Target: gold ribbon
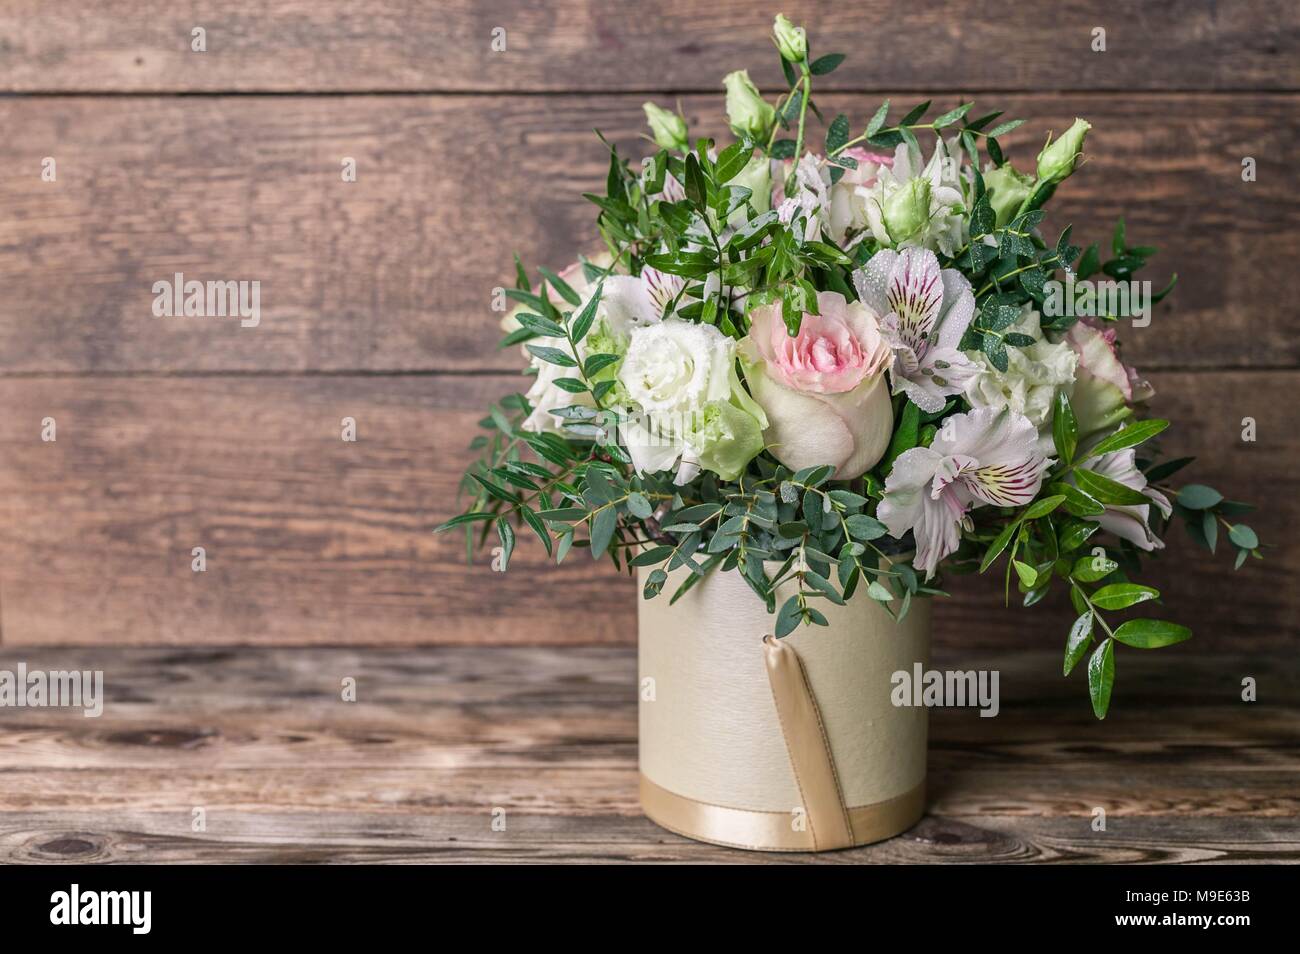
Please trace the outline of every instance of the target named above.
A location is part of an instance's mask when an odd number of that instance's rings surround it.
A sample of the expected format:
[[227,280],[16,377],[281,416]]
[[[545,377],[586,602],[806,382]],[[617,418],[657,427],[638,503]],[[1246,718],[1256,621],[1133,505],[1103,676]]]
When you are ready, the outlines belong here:
[[790,645],[771,636],[764,636],[763,643],[767,673],[795,779],[799,792],[814,850],[831,850],[853,845],[853,834],[829,743],[820,712],[799,655]]
[[[721,845],[752,850],[789,851],[818,851],[809,826],[799,831],[794,824],[792,813],[755,811],[715,805],[671,793],[641,774],[640,779],[640,797],[643,809],[649,818],[660,826],[691,838]],[[926,786],[923,781],[910,791],[889,800],[848,809],[849,823],[853,833],[852,845],[862,845],[893,836],[911,827],[923,816]]]
[[767,635],[763,641],[767,673],[791,765],[802,802],[803,819],[794,812],[752,811],[707,803],[668,791],[641,774],[640,780],[641,802],[648,816],[662,826],[694,838],[734,847],[783,851],[823,851],[869,843],[904,831],[920,819],[924,809],[924,781],[904,794],[882,802],[851,808],[846,806],[820,711],[799,655],[789,644]]

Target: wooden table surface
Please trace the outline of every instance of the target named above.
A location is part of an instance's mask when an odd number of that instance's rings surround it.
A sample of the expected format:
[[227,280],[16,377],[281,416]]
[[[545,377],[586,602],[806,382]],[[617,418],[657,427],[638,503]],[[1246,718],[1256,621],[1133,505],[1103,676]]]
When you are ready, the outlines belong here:
[[[635,657],[626,647],[498,648],[440,647],[423,649],[52,649],[0,652],[0,669],[104,669],[105,707],[100,719],[65,709],[0,709],[0,861],[9,862],[947,862],[1275,862],[1300,860],[1300,682],[1291,658],[1200,656],[1176,650],[1126,654],[1110,718],[1098,724],[1090,714],[1081,672],[1062,680],[1058,653],[1034,652],[965,658],[937,652],[935,666],[1000,669],[1002,714],[981,720],[974,709],[932,713],[929,814],[907,834],[866,848],[817,856],[751,853],[698,844],[658,828],[641,815],[637,804]],[[1259,702],[1240,701],[1241,679],[1256,679]],[[355,679],[356,702],[341,699],[345,679]],[[1105,832],[1092,829],[1095,809],[1106,811]],[[494,813],[505,820],[505,831],[493,830]]]

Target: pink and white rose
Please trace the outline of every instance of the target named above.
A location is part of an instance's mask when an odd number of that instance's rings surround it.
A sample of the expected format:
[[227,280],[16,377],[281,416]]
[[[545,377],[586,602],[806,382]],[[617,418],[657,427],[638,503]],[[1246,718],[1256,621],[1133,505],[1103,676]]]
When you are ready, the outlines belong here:
[[891,359],[891,351],[881,335],[876,315],[859,302],[849,302],[837,292],[820,292],[817,298],[818,314],[804,314],[798,335],[791,337],[782,319],[780,302],[753,309],[749,334],[742,344],[750,390],[769,420],[763,436],[775,458],[793,469],[829,464],[835,467],[835,479],[853,479],[875,466],[889,444],[894,419],[883,372]]

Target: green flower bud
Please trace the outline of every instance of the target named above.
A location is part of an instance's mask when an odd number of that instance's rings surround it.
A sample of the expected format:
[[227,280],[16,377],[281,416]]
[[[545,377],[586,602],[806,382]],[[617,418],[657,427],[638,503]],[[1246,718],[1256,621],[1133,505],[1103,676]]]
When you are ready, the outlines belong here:
[[[769,211],[771,196],[770,163],[766,155],[759,151],[747,164],[727,185],[740,186],[751,190],[750,203],[758,215]],[[743,206],[734,211],[728,220],[728,224],[734,228],[739,228],[748,219]]]
[[807,40],[804,28],[795,26],[782,14],[777,14],[774,23],[774,40],[781,56],[786,60],[792,63],[802,62],[807,56]]
[[1038,156],[1037,176],[1041,180],[1058,184],[1073,173],[1077,159],[1081,154],[1083,143],[1087,133],[1091,126],[1086,120],[1076,118],[1071,127],[1057,140],[1048,144]]
[[760,140],[767,136],[775,119],[775,109],[765,101],[744,70],[729,73],[724,79],[726,91],[726,109],[730,126],[737,136]]
[[684,150],[687,146],[687,126],[682,116],[659,107],[652,102],[644,102],[643,108],[655,142],[662,148],[672,150]]
[[999,228],[1005,226],[1015,215],[1021,204],[1030,194],[1034,185],[1034,178],[1021,173],[1008,163],[984,174],[983,178],[995,217],[995,225]]
[[926,224],[930,216],[931,186],[927,179],[918,177],[909,180],[886,199],[883,206],[883,217],[885,226],[893,242],[900,243],[920,232]]

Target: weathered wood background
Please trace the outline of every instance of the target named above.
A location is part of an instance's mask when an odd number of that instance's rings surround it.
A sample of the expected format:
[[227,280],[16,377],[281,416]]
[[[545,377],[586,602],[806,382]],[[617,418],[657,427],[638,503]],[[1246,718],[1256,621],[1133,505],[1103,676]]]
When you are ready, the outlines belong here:
[[[593,210],[578,195],[602,182],[604,161],[593,126],[636,155],[643,99],[678,99],[704,132],[722,132],[720,75],[745,66],[767,88],[779,83],[767,7],[744,0],[488,2],[107,0],[58,4],[7,0],[0,5],[0,516],[0,639],[5,644],[245,643],[628,642],[633,638],[633,588],[582,558],[541,573],[541,552],[525,545],[506,578],[465,564],[458,541],[429,533],[454,507],[452,495],[483,405],[519,385],[514,354],[497,351],[492,288],[510,282],[510,255],[560,268],[593,241]],[[1300,631],[1295,533],[1300,527],[1300,443],[1293,410],[1300,379],[1300,175],[1300,10],[1289,0],[1104,3],[959,0],[941,5],[866,0],[850,4],[784,3],[787,13],[809,24],[816,49],[851,54],[824,84],[823,106],[863,121],[883,96],[953,105],[968,98],[1032,120],[1004,143],[1026,165],[1044,133],[1082,114],[1094,123],[1087,166],[1057,196],[1051,226],[1074,222],[1076,236],[1102,240],[1122,212],[1134,240],[1161,246],[1151,278],[1180,273],[1180,289],[1128,343],[1128,355],[1157,385],[1156,410],[1177,420],[1164,446],[1199,458],[1197,476],[1265,509],[1252,522],[1273,548],[1238,574],[1173,534],[1170,556],[1156,572],[1175,618],[1195,625],[1202,649],[1283,647]],[[1033,648],[1060,644],[1061,606],[1004,611],[990,581],[960,581],[935,615],[939,642]],[[234,319],[154,318],[152,284],[179,271],[198,279],[261,281],[262,324],[242,329]],[[190,572],[191,547],[207,548],[208,572]],[[343,416],[358,421],[357,443],[339,440]],[[1241,441],[1242,418],[1257,419],[1258,441]],[[342,158],[356,158],[358,181],[341,181]],[[192,28],[206,30],[207,52],[190,51]],[[57,442],[39,439],[44,417],[57,420]],[[1107,52],[1090,50],[1094,27],[1106,28]],[[1258,181],[1242,182],[1241,162],[1256,159]],[[57,181],[41,181],[44,158],[56,159]],[[507,51],[491,52],[493,29],[505,29]]]

